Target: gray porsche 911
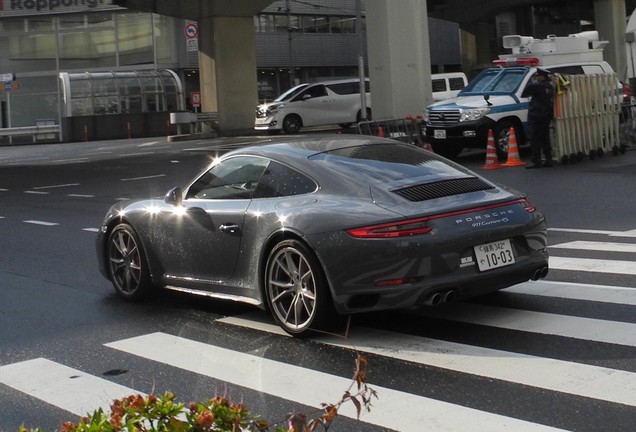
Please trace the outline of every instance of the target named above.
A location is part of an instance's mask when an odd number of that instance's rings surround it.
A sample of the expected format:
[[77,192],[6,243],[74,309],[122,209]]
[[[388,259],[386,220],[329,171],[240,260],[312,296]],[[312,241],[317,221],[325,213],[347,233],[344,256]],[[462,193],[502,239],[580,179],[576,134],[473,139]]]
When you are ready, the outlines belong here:
[[277,142],[246,147],[226,153],[184,187],[171,189],[164,198],[119,202],[108,211],[96,241],[101,273],[111,281],[117,293],[127,300],[139,300],[162,288],[251,303],[267,310],[285,331],[295,336],[330,329],[351,313],[435,305],[499,290],[521,282],[545,277],[549,269],[545,218],[522,194],[499,186],[457,164],[415,146],[383,138],[342,135],[301,138],[288,137]]

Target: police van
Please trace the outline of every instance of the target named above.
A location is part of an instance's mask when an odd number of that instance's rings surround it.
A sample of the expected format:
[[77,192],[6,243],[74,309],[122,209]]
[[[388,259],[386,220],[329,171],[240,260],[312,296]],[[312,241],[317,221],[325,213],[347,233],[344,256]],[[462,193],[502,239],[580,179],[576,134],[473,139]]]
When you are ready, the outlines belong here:
[[[521,96],[525,88],[540,67],[563,75],[586,74],[615,74],[610,65],[603,60],[603,49],[609,42],[599,40],[597,31],[574,34],[564,37],[549,36],[542,40],[526,36],[512,35],[503,37],[504,48],[512,50],[512,54],[501,55],[492,63],[496,66],[484,70],[461,91],[456,98],[434,103],[427,108],[424,121],[426,138],[435,152],[447,157],[455,157],[465,148],[487,148],[488,130],[493,130],[497,152],[500,159],[507,158],[509,132],[512,127],[520,146],[528,137],[527,113],[529,98]],[[617,79],[617,90],[622,88]]]

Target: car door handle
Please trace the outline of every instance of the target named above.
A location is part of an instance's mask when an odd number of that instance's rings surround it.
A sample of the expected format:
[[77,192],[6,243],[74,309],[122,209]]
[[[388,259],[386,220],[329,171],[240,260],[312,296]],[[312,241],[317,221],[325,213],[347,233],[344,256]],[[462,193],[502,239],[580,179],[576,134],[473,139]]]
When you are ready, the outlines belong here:
[[238,232],[240,227],[236,224],[222,224],[218,227],[220,231],[233,234]]

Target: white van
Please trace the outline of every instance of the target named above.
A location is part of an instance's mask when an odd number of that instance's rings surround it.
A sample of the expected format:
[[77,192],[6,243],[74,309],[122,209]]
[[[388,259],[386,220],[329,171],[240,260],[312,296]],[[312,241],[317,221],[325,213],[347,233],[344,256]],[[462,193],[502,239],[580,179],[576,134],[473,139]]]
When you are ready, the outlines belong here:
[[456,97],[463,88],[467,86],[468,82],[466,75],[461,72],[454,72],[450,73],[440,73],[431,75],[432,91],[433,101],[436,102]]
[[[278,97],[274,101],[257,106],[254,130],[278,132],[282,130],[286,133],[296,133],[303,127],[337,124],[343,127],[348,127],[362,119],[360,88],[360,79],[347,79],[326,82],[301,84],[292,88]],[[371,119],[371,100],[369,90],[369,81],[365,80],[365,85],[367,113],[366,118]]]

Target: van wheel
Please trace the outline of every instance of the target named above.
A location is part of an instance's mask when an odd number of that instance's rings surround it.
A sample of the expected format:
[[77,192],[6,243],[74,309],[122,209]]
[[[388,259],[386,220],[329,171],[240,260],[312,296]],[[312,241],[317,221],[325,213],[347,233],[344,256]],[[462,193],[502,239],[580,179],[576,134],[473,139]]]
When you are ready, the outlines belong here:
[[292,134],[298,133],[302,125],[302,120],[298,115],[294,114],[290,114],[283,119],[282,128],[285,133]]
[[523,133],[517,124],[511,121],[505,120],[497,124],[494,133],[495,144],[499,160],[503,161],[507,160],[508,156],[510,129],[513,127],[518,146],[523,143]]

